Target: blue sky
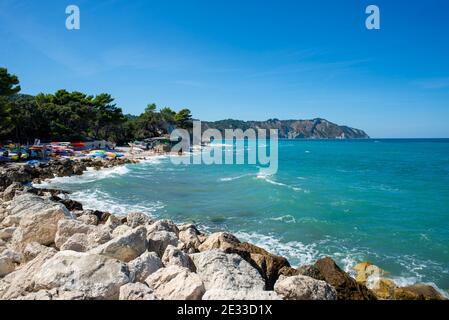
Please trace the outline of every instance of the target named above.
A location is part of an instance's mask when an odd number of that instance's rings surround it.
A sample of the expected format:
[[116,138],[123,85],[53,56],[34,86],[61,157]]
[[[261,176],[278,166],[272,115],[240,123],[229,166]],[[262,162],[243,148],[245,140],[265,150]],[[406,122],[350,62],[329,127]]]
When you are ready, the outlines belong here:
[[[155,102],[159,107],[190,108],[195,118],[210,120],[233,118],[246,120],[323,118],[366,130],[372,137],[449,137],[449,0],[408,1],[351,0],[307,1],[238,1],[226,0],[204,1],[188,0],[178,1],[120,0],[98,1],[75,0],[35,1],[0,0],[0,64],[19,76],[24,93],[53,92],[61,88],[92,93],[110,92],[126,113],[139,114],[149,102]],[[81,12],[81,30],[69,31],[65,28],[65,7],[70,4],[79,5]],[[379,5],[381,12],[381,30],[370,31],[365,28],[365,7],[370,4]]]

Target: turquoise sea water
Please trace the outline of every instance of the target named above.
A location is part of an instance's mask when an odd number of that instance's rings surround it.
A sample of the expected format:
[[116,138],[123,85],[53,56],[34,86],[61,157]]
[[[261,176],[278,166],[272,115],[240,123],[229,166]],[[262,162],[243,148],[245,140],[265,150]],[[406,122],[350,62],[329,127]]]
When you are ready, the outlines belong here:
[[192,221],[208,231],[229,230],[243,240],[247,240],[287,257],[293,266],[310,263],[322,256],[330,256],[349,272],[355,263],[368,260],[388,271],[390,277],[404,284],[419,282],[433,283],[447,292],[449,285],[449,140],[386,140],[336,141],[280,140],[279,145],[279,169],[276,175],[261,175],[256,165],[173,165],[168,157],[160,157],[134,165],[97,172],[89,172],[80,177],[58,178],[46,184],[74,191],[72,197],[82,202],[87,207],[119,213],[140,210],[159,218],[167,218],[180,222]]

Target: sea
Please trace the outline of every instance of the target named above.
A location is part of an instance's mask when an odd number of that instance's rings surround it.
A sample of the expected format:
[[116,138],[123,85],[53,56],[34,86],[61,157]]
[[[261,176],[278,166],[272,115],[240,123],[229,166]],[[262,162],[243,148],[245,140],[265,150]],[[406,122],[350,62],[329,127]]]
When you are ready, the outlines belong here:
[[[274,253],[287,257],[292,266],[310,264],[321,257],[330,256],[347,272],[354,274],[353,265],[363,261],[368,261],[384,269],[389,277],[402,286],[419,282],[433,284],[447,295],[449,287],[449,139],[369,139],[365,140],[278,140],[278,172],[271,174],[262,173],[260,165],[254,164],[174,164],[169,156],[157,156],[139,163],[99,171],[89,170],[83,176],[57,178],[44,182],[42,186],[72,191],[70,197],[83,203],[85,208],[102,210],[123,215],[132,211],[140,211],[156,218],[170,219],[178,223],[192,222],[207,232],[230,231],[243,241],[249,241]],[[248,152],[250,146],[247,142],[242,149],[238,149],[235,141],[214,142],[201,152],[210,152],[209,148],[214,148],[214,152]],[[269,148],[268,144],[258,144],[256,148]]]

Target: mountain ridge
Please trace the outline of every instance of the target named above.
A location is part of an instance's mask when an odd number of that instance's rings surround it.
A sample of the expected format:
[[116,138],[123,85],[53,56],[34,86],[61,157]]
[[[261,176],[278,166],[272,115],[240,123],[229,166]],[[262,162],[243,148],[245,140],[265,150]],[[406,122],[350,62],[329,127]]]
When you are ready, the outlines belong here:
[[245,130],[250,129],[278,129],[279,138],[294,139],[370,139],[369,135],[364,131],[360,129],[354,128],[344,125],[339,125],[322,118],[315,118],[313,119],[299,120],[291,119],[287,120],[271,119],[264,121],[247,121],[231,119],[227,119],[215,121],[202,121],[202,125],[203,131],[210,128],[219,129],[222,133],[226,129],[240,129]]

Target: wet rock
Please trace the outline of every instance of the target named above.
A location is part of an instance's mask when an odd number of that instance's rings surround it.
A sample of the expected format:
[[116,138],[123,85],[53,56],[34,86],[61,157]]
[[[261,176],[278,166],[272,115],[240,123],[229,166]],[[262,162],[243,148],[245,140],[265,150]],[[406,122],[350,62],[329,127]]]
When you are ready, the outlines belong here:
[[278,278],[279,272],[283,267],[291,267],[287,259],[280,256],[274,255],[259,247],[249,243],[235,243],[234,246],[227,247],[224,251],[230,253],[237,253],[259,271],[262,276],[265,280],[267,290],[272,290],[275,282]]
[[414,285],[397,288],[394,293],[395,299],[400,300],[446,300],[446,298],[439,293],[433,286],[424,284],[416,284]]
[[96,216],[99,224],[105,224],[111,214],[110,213],[97,210],[86,210],[85,213],[88,214],[92,214]]
[[363,262],[354,266],[353,268],[356,272],[356,281],[362,284],[366,284],[366,283],[370,277],[374,277],[378,278],[382,277],[385,273],[383,270],[369,262]]
[[383,299],[387,300],[394,299],[394,298],[396,287],[395,283],[391,280],[386,278],[376,278],[374,279],[370,278],[366,283],[367,287],[375,294],[378,299]]
[[297,268],[297,271],[299,275],[307,276],[313,278],[317,280],[325,281],[325,277],[321,274],[319,269],[313,265],[304,265],[306,266],[301,266]]
[[324,278],[326,282],[334,287],[337,292],[338,300],[376,300],[376,296],[365,286],[356,282],[356,281],[345,272],[338,267],[337,264],[330,258],[329,257],[318,260],[314,265],[319,271]]
[[204,293],[205,289],[200,277],[196,274],[189,271],[189,269],[177,266],[167,266],[169,267],[159,269],[148,277],[145,282],[154,290],[154,293],[158,299],[167,300],[200,300]]
[[82,210],[83,210],[83,207],[81,203],[77,201],[69,199],[70,198],[61,198],[58,196],[54,196],[50,199],[53,201],[63,204],[69,211]]

